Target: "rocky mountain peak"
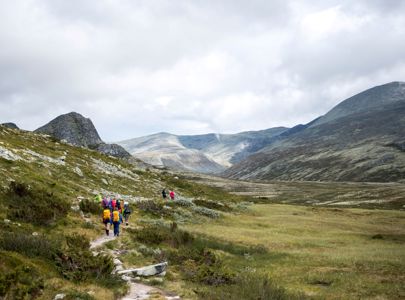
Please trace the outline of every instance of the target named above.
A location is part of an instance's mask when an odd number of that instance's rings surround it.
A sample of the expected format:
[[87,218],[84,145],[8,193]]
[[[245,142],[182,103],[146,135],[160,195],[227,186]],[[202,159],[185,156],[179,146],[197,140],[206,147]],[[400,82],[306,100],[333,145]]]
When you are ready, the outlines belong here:
[[82,146],[87,147],[103,143],[95,127],[90,119],[84,117],[80,114],[75,112],[64,114],[57,117],[45,125],[35,130],[35,132],[48,134],[57,138],[61,140],[65,140],[70,143],[77,146]]
[[6,122],[8,123],[4,123],[0,124],[1,125],[8,128],[13,129],[19,129],[19,128],[16,124],[11,122]]
[[44,125],[33,132],[47,134],[61,140],[65,140],[69,143],[77,146],[81,146],[94,149],[104,154],[122,158],[128,158],[132,156],[121,146],[114,144],[107,144],[102,141],[94,125],[90,119],[85,117],[78,113],[74,112],[69,112],[71,113],[64,114],[57,117],[45,125]]
[[336,106],[325,115],[315,122],[312,127],[332,121],[354,114],[372,110],[384,109],[388,105],[402,101],[405,101],[405,82],[400,82],[396,81],[371,88],[355,95],[347,99]]

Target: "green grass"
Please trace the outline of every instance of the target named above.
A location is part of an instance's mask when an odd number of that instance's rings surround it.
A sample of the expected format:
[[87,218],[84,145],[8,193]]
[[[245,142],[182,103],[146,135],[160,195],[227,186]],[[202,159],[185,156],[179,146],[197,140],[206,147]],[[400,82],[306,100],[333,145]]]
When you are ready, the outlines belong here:
[[[271,277],[278,283],[292,291],[304,291],[307,295],[330,299],[344,299],[374,297],[391,298],[405,297],[405,288],[402,284],[405,277],[405,256],[403,235],[405,234],[405,216],[403,212],[378,210],[312,208],[287,205],[255,205],[249,214],[235,216],[229,215],[223,219],[201,226],[190,224],[184,227],[192,232],[223,241],[250,246],[261,244],[268,250],[268,254],[251,255],[249,259],[243,259],[239,256],[228,256],[228,263],[239,268],[247,267],[269,272]],[[372,238],[379,233],[383,239]]]

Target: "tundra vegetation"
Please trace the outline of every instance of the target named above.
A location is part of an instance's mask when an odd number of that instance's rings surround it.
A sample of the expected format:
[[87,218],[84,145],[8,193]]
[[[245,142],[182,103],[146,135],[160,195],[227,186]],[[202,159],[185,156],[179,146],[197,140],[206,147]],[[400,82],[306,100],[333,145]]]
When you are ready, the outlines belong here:
[[[214,177],[179,174],[136,165],[83,148],[75,147],[47,136],[0,127],[0,245],[0,299],[52,299],[59,293],[67,294],[65,299],[116,299],[126,294],[128,287],[120,277],[110,274],[115,265],[107,251],[112,249],[120,253],[125,269],[168,260],[169,266],[164,280],[149,279],[148,284],[154,284],[167,291],[172,291],[186,299],[331,299],[369,298],[392,299],[405,297],[404,281],[405,277],[405,223],[403,189],[401,184],[351,185],[329,183],[320,190],[321,184],[297,183],[246,183],[222,180]],[[123,234],[119,238],[104,245],[98,255],[93,255],[88,243],[103,233],[98,205],[93,201],[95,193],[113,196],[118,195],[130,202],[133,209],[129,228],[123,228]],[[163,187],[176,190],[176,201],[162,201],[160,192]],[[378,200],[375,195],[366,196],[367,191],[378,191]]]

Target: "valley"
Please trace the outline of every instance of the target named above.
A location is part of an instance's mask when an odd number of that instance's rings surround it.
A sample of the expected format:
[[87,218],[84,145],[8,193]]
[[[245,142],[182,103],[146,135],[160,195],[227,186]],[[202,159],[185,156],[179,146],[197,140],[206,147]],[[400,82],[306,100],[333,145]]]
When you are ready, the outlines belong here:
[[[169,299],[170,295],[178,295],[183,299],[355,299],[361,298],[398,299],[404,297],[405,259],[403,249],[405,241],[404,183],[383,183],[252,181],[240,181],[193,173],[157,169],[137,161],[128,161],[105,155],[93,150],[74,146],[47,136],[0,126],[0,186],[0,219],[4,223],[0,230],[0,296],[12,297],[31,295],[33,299],[56,299],[57,295],[65,294],[64,299],[121,299],[129,295],[129,287],[125,281],[114,273],[114,257],[119,256],[125,270],[165,262],[169,262],[165,277],[138,278],[134,276],[125,279],[151,287],[156,286],[154,294],[146,295],[152,299]],[[99,204],[92,201],[97,193],[112,197],[118,195],[134,208],[129,227],[123,227],[119,238],[109,241],[98,248],[99,255],[93,257],[89,243],[104,234]],[[160,192],[163,187],[176,191],[176,200],[162,201]]]

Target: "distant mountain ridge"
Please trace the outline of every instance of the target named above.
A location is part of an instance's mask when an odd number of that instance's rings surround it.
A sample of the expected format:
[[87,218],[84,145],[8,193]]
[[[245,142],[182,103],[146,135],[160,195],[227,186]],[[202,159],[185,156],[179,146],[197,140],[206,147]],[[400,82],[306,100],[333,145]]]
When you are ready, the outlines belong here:
[[122,158],[130,158],[131,156],[125,149],[118,145],[114,144],[107,144],[102,141],[94,125],[90,119],[84,117],[80,114],[75,112],[64,114],[57,117],[48,123],[33,132],[47,134],[61,140],[64,140],[73,145],[80,146],[93,149],[105,154]]
[[268,144],[274,137],[287,130],[289,128],[280,127],[259,131],[244,132],[236,134],[215,134],[213,133],[201,135],[175,135],[168,133],[161,133],[119,142],[117,143],[122,146],[135,157],[153,165],[162,166],[205,173],[217,173],[223,171],[234,163],[240,161]]
[[281,134],[277,140],[245,160],[226,170],[223,175],[227,177],[241,179],[282,180],[359,181],[405,181],[405,83],[399,82],[393,82],[372,88],[347,99],[335,107],[326,114],[314,121],[305,128],[285,137]]

